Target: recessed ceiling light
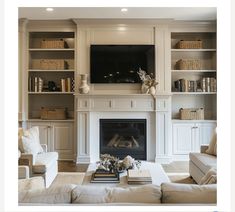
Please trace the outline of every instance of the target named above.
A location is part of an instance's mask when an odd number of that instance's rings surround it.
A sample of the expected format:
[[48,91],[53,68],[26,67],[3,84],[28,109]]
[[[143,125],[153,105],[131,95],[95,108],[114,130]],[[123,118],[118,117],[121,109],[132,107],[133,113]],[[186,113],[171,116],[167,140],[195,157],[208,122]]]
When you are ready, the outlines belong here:
[[123,8],[122,7],[121,12],[127,12],[129,10],[127,8]]
[[46,11],[51,12],[55,10],[52,8],[46,8]]

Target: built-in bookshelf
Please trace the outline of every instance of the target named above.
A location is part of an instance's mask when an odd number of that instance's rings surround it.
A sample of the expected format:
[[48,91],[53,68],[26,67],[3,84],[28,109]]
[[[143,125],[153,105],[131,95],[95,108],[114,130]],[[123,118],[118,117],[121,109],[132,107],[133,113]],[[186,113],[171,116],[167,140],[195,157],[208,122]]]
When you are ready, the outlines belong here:
[[27,69],[28,77],[28,119],[40,119],[40,111],[42,107],[55,108],[65,108],[68,112],[67,119],[73,119],[74,115],[74,103],[75,81],[75,32],[73,31],[35,31],[31,31],[28,35],[28,71]]
[[[179,119],[179,108],[204,108],[206,120],[216,120],[216,90],[217,92],[216,81],[216,32],[171,32],[171,80],[172,102],[172,119]],[[192,46],[179,47],[179,42],[192,42],[196,47]]]

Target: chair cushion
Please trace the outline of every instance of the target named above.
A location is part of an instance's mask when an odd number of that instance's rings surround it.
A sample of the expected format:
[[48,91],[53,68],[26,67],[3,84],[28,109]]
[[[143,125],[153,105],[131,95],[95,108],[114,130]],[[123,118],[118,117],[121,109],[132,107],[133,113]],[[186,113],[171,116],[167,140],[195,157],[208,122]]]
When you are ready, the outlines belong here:
[[213,168],[212,167],[216,168],[217,160],[217,158],[215,156],[203,153],[190,153],[189,156],[190,160],[204,173],[207,173],[209,169]]
[[35,164],[33,166],[33,172],[36,173],[44,173],[49,169],[51,165],[53,165],[54,162],[58,160],[58,153],[56,152],[45,152],[47,153],[43,153],[37,154],[37,155],[35,159]]
[[201,204],[206,203],[210,204],[212,203],[216,203],[217,199],[216,200],[217,192],[217,186],[216,184],[204,185],[184,184],[176,183],[164,183],[161,185],[162,193],[162,203],[167,203],[174,204],[172,203],[183,204],[189,204],[196,203]]

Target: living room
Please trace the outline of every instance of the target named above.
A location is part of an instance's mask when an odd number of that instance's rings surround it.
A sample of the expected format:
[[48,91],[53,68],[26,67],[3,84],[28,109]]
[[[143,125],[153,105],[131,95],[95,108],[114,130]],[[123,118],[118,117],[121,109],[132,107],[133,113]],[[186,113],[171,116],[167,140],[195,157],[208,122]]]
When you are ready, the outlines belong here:
[[[215,211],[217,204],[217,137],[216,133],[217,117],[217,11],[215,7],[141,8],[128,7],[118,8],[93,8],[21,7],[19,11],[19,109],[18,117],[19,135],[19,201],[19,206],[64,205],[102,205],[129,206],[142,205],[163,206],[192,205],[205,206]],[[139,185],[130,181],[132,169],[139,174],[147,170],[150,179],[141,181]],[[95,182],[94,174],[100,175],[100,168],[110,180],[114,170],[118,177],[117,182]],[[111,166],[112,173],[106,174]]]

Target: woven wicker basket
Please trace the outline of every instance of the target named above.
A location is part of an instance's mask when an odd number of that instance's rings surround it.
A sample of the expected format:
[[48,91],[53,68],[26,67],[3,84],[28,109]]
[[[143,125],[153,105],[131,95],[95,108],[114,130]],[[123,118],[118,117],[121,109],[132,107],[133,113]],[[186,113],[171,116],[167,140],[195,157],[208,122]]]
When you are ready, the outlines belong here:
[[42,107],[41,110],[41,119],[48,120],[65,120],[67,118],[66,113],[66,108],[54,108]]
[[53,48],[51,49],[56,48],[54,49],[59,48],[57,49],[65,48],[65,41],[61,39],[62,40],[42,40],[41,43],[40,47],[43,48]]
[[181,59],[177,61],[175,65],[175,69],[178,70],[199,70],[203,67],[202,66],[201,60],[191,59]]
[[186,41],[182,40],[180,41],[176,44],[176,48],[181,49],[201,49],[202,47],[202,42],[201,40],[195,41]]
[[62,70],[66,68],[65,65],[65,60],[61,59],[43,59],[41,60],[40,61],[40,69],[47,70]]
[[182,108],[179,110],[180,114],[180,119],[183,120],[204,120],[204,108],[186,108],[184,109]]

